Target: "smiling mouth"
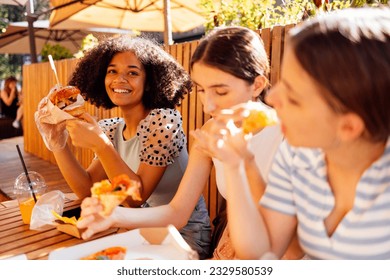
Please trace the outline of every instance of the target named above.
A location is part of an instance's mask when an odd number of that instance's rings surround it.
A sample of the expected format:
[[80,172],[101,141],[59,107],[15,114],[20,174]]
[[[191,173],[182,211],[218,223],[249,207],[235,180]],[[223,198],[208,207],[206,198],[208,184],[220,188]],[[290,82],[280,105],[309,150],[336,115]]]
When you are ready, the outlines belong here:
[[126,94],[131,93],[131,90],[123,89],[113,89],[113,92],[121,94]]

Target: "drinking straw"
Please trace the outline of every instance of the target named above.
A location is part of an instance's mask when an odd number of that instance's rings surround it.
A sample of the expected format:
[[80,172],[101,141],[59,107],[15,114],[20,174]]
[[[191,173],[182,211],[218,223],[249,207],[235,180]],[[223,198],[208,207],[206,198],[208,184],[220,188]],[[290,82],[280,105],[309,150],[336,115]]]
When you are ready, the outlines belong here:
[[52,69],[55,75],[56,81],[57,81],[57,85],[60,86],[59,78],[58,77],[56,68],[53,60],[52,55],[48,55],[49,61]]
[[28,173],[24,160],[22,155],[18,144],[17,143],[16,147],[18,151],[19,156],[23,166],[24,171],[28,181],[29,185],[31,191],[35,202],[37,202],[37,201],[32,184],[31,180]]

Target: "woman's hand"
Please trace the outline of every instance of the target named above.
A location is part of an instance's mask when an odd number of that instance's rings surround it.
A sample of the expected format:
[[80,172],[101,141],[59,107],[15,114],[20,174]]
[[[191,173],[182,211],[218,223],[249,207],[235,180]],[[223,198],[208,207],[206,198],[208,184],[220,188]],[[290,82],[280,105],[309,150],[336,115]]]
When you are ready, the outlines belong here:
[[220,112],[215,112],[214,117],[207,129],[197,130],[190,133],[196,140],[196,147],[209,156],[216,158],[228,165],[237,166],[241,161],[252,160],[254,156],[249,149],[248,141],[252,136],[254,134],[258,133],[264,128],[264,124],[256,119],[248,123],[248,116],[253,112],[265,112],[265,114],[269,114],[273,113],[268,106],[260,102],[248,102],[239,104],[231,108],[218,111]]
[[65,122],[61,122],[57,124],[52,124],[42,121],[42,119],[46,118],[51,116],[51,112],[48,110],[46,105],[49,101],[47,97],[44,97],[40,102],[38,106],[38,110],[35,112],[34,116],[37,128],[43,139],[46,146],[49,150],[55,152],[64,149],[68,138],[68,133],[65,128]]
[[81,205],[81,215],[79,220],[77,223],[77,228],[86,230],[81,235],[83,239],[87,239],[97,233],[108,229],[114,225],[113,213],[109,216],[105,217],[100,214],[103,210],[103,206],[97,198],[87,197],[83,201]]
[[66,128],[72,141],[73,145],[78,147],[92,149],[96,154],[98,150],[104,149],[107,145],[111,143],[108,138],[101,129],[96,121],[92,116],[85,112],[82,116],[85,121],[78,119],[66,120]]
[[16,88],[17,90],[16,83],[12,83],[9,85],[10,91],[10,95],[12,98],[12,100],[16,98],[17,97]]
[[253,157],[247,146],[247,140],[251,137],[243,134],[242,130],[236,127],[232,119],[224,117],[222,118],[216,117],[212,122],[207,130],[197,130],[190,133],[196,140],[196,148],[199,149],[207,155],[218,159],[226,164],[233,165],[239,165],[241,162],[249,157]]

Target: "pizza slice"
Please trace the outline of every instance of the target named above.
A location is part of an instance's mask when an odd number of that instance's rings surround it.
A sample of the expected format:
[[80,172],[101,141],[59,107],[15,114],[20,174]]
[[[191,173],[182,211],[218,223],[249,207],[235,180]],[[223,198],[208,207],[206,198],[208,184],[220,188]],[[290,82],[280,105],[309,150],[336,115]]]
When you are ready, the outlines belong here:
[[125,258],[127,249],[124,247],[117,246],[115,247],[110,247],[105,249],[89,255],[85,257],[81,258],[81,260],[124,260]]
[[126,175],[125,174],[114,177],[111,182],[108,180],[103,180],[100,182],[94,183],[91,190],[92,197],[98,198],[102,204],[104,209],[103,210],[102,215],[107,216],[111,214],[115,207],[121,204],[129,195],[134,200],[142,201],[139,190],[140,184],[136,181],[132,180]]

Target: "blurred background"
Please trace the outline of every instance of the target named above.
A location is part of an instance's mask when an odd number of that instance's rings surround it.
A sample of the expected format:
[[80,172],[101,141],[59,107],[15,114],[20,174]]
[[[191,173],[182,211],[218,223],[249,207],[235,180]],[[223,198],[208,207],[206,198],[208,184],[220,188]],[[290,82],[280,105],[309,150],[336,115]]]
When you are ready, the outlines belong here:
[[284,25],[298,22],[322,12],[351,7],[359,7],[367,5],[389,5],[389,0],[235,0],[82,0],[0,0],[0,84],[6,77],[15,76],[22,84],[22,65],[36,62],[47,61],[48,54],[52,55],[55,60],[82,56],[83,52],[95,44],[99,39],[121,33],[127,33],[133,36],[145,34],[164,44],[173,44],[200,39],[205,33],[217,26],[237,25],[244,26],[256,30],[277,25]]

